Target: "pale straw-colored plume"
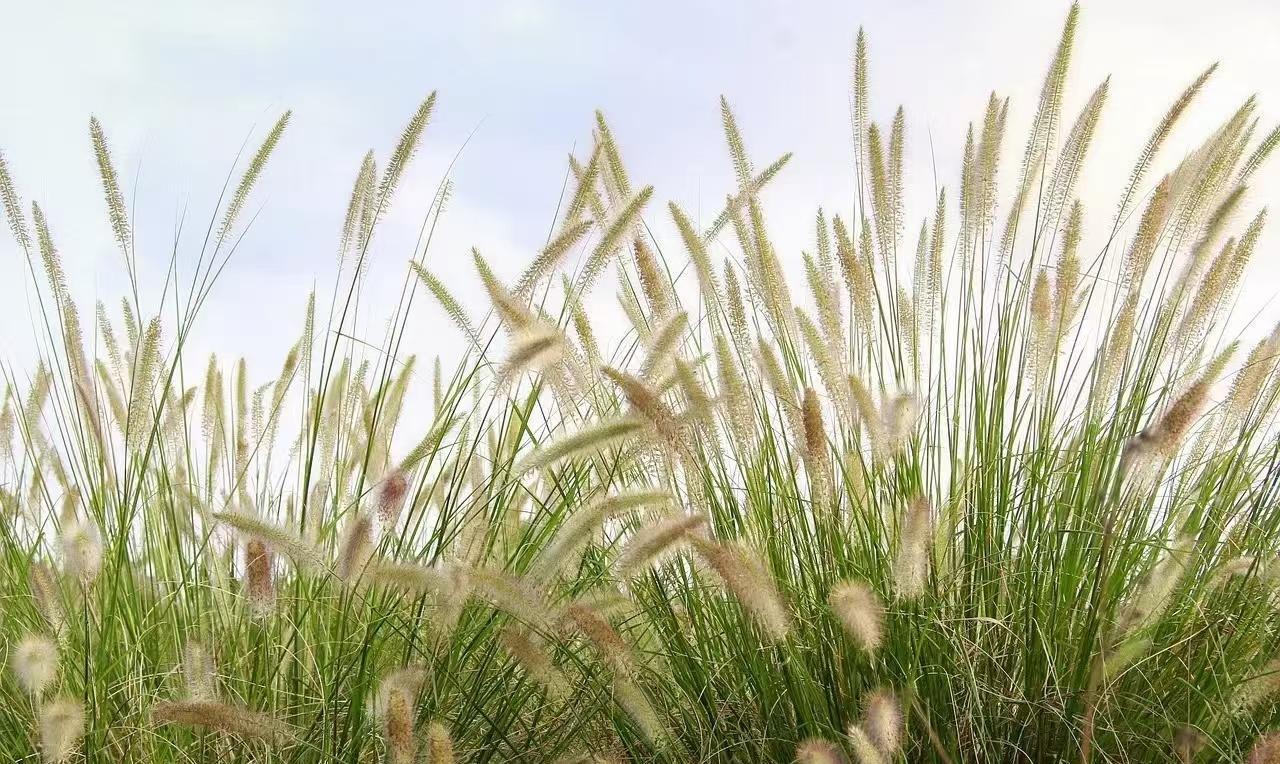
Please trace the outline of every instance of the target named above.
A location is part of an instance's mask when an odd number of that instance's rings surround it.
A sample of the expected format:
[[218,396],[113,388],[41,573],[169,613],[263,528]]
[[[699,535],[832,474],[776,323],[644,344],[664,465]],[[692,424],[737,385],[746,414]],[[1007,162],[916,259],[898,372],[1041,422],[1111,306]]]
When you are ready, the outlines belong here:
[[58,672],[58,648],[54,641],[37,634],[28,634],[14,646],[11,656],[11,666],[19,683],[29,694],[38,699],[55,680]]
[[903,284],[899,284],[896,291],[896,302],[898,337],[899,348],[902,355],[902,361],[908,377],[914,377],[917,353],[918,339],[918,328],[915,313],[915,308],[912,302],[910,293]]
[[817,327],[804,311],[797,308],[795,312],[796,323],[804,337],[824,387],[836,406],[837,412],[846,417],[850,414],[850,404],[847,386],[843,384],[842,370],[826,340],[822,336]]
[[1036,384],[1037,389],[1041,387],[1041,383],[1047,376],[1056,346],[1054,331],[1056,325],[1054,300],[1047,271],[1042,266],[1037,272],[1030,296],[1030,326],[1031,330],[1030,353],[1030,369]]
[[1234,690],[1229,703],[1229,710],[1235,715],[1245,715],[1257,709],[1280,693],[1280,657],[1269,661],[1237,685]]
[[1012,250],[1023,212],[1038,185],[1048,155],[1056,143],[1067,76],[1072,54],[1079,15],[1079,4],[1073,4],[1064,25],[1055,54],[1043,83],[1034,119],[1029,133],[1021,167],[1021,177],[1017,192],[1009,209],[999,250],[1002,260],[1007,259]]
[[655,325],[648,339],[645,357],[639,376],[642,380],[653,380],[670,369],[680,341],[687,328],[687,313],[680,312],[667,317],[660,323]]
[[729,342],[723,334],[717,334],[715,341],[716,362],[718,375],[718,391],[728,422],[728,431],[741,455],[749,453],[754,443],[756,434],[753,413],[753,404],[740,368],[730,349]]
[[691,535],[690,541],[700,557],[755,620],[770,641],[780,642],[786,639],[790,633],[792,618],[774,580],[759,555],[742,544],[717,542]]
[[836,584],[829,594],[828,603],[846,630],[865,652],[874,653],[878,650],[883,640],[884,607],[878,596],[865,582],[856,580],[847,580]]
[[286,111],[273,126],[247,166],[225,209],[221,223],[218,229],[214,250],[219,250],[233,229],[238,218],[248,200],[250,194],[280,140],[291,118],[291,111]]
[[42,704],[39,709],[38,724],[42,756],[46,764],[62,764],[71,761],[85,733],[85,716],[83,707],[79,701],[63,696]]
[[508,625],[502,632],[500,638],[501,643],[506,650],[520,665],[529,679],[537,684],[552,698],[561,699],[568,697],[572,690],[567,678],[555,665],[545,644],[532,633],[524,629]]
[[[1207,404],[1209,392],[1216,376],[1216,369],[1210,368],[1206,373],[1197,379],[1165,409],[1160,418],[1150,424],[1126,443],[1121,456],[1120,469],[1122,475],[1129,475],[1135,467],[1146,467],[1168,461],[1181,445],[1187,432],[1198,418]],[[1215,367],[1219,365],[1216,361],[1211,366]]]
[[528,569],[530,577],[536,580],[546,580],[563,571],[581,550],[606,522],[645,507],[667,507],[673,502],[670,492],[659,490],[634,490],[598,498],[577,510],[564,522]]
[[670,202],[668,207],[692,262],[702,298],[708,306],[719,306],[722,299],[716,273],[705,242],[695,229],[693,223],[675,202]]
[[1215,62],[1202,72],[1177,98],[1153,130],[1142,150],[1130,174],[1130,178],[1117,212],[1117,220],[1123,220],[1136,190],[1173,128],[1219,65]]
[[379,211],[384,211],[389,203],[417,149],[422,135],[431,117],[437,98],[437,92],[432,90],[419,105],[402,132],[399,140],[389,159],[377,188],[377,206]]
[[393,586],[407,592],[435,595],[448,591],[452,584],[452,577],[449,570],[443,568],[409,563],[397,563],[377,562],[369,565],[365,572],[365,578],[381,584]]
[[802,406],[803,433],[801,433],[804,459],[809,474],[811,497],[815,504],[825,504],[830,496],[832,476],[830,451],[822,415],[820,402],[815,391],[811,388],[806,388]]
[[588,292],[622,245],[623,241],[632,233],[641,212],[652,196],[653,186],[646,186],[629,199],[604,229],[599,240],[588,257],[578,278],[575,291],[582,293]]
[[64,524],[59,537],[62,553],[64,569],[67,575],[85,585],[92,583],[100,572],[103,561],[103,555],[101,539],[95,524],[87,519],[74,518]]
[[335,572],[343,581],[352,582],[361,576],[374,553],[373,532],[373,522],[365,511],[355,511],[348,521],[337,550]]
[[654,318],[661,319],[671,314],[673,298],[667,279],[662,273],[660,264],[652,249],[642,236],[636,236],[633,243],[634,261],[642,290],[649,308],[649,315]]
[[882,431],[884,438],[884,449],[887,456],[892,457],[901,453],[913,436],[922,411],[919,399],[913,394],[906,393],[893,396],[881,406]]
[[924,594],[928,578],[929,558],[933,529],[933,513],[928,499],[920,496],[909,501],[900,525],[893,569],[894,590],[901,597],[912,600]]
[[213,514],[214,519],[232,528],[247,540],[260,542],[264,547],[286,555],[297,565],[308,567],[321,567],[325,564],[323,557],[318,550],[301,538],[293,531],[248,513],[237,511],[226,511]]
[[89,126],[91,139],[108,210],[108,215],[116,241],[127,261],[132,261],[132,244],[130,226],[122,192],[115,169],[112,163],[108,144],[100,123],[96,117],[91,117]]
[[65,633],[67,621],[62,603],[62,597],[55,572],[44,562],[32,562],[29,571],[29,584],[37,609],[44,617],[55,634],[61,636]]
[[1264,413],[1274,402],[1260,398],[1264,383],[1273,376],[1280,358],[1280,323],[1270,333],[1256,344],[1237,373],[1223,407],[1229,424],[1237,423],[1253,412],[1258,416]]
[[215,701],[189,700],[160,702],[151,707],[151,719],[158,724],[176,724],[219,731],[243,738],[259,740],[284,746],[296,739],[297,731],[289,724],[270,715],[237,705]]
[[603,613],[586,602],[574,601],[564,608],[562,625],[583,636],[593,647],[604,664],[617,674],[623,676],[630,676],[635,673],[637,661],[633,651]]
[[184,648],[182,663],[182,669],[187,691],[187,699],[195,701],[217,701],[219,694],[217,684],[217,670],[213,655],[201,641],[192,639],[187,642]]
[[1110,410],[1110,406],[1128,358],[1134,337],[1134,330],[1138,300],[1138,291],[1130,291],[1123,303],[1111,327],[1104,345],[1100,350],[1095,381],[1091,391],[1091,406],[1096,412],[1106,413]]
[[429,764],[454,764],[455,760],[452,737],[444,723],[434,719],[428,724],[426,732],[427,744],[427,757]]
[[860,724],[854,723],[847,728],[848,741],[853,751],[857,764],[888,764],[888,759],[883,756],[866,730]]
[[410,261],[410,267],[417,277],[439,304],[446,314],[471,342],[475,347],[480,348],[485,347],[479,334],[466,311],[442,281],[418,262]]
[[1121,271],[1121,285],[1141,284],[1152,261],[1171,211],[1172,180],[1170,176],[1165,176],[1152,193],[1142,215],[1136,235],[1125,255]]
[[636,415],[648,423],[650,429],[666,444],[674,448],[685,448],[685,435],[683,426],[676,414],[653,386],[631,374],[612,367],[604,367],[600,372],[618,387]]
[[625,580],[642,574],[657,564],[666,556],[681,548],[691,534],[708,521],[705,515],[681,513],[657,520],[636,530],[630,537],[613,564],[616,575]]
[[572,434],[565,436],[537,449],[518,463],[512,472],[519,474],[550,466],[560,461],[586,453],[596,453],[640,434],[645,429],[645,421],[635,416],[625,416],[619,418],[600,421],[587,426]]
[[729,331],[735,345],[741,354],[749,351],[749,334],[745,304],[743,299],[741,286],[734,267],[727,259],[724,266],[725,282],[725,299],[727,308]]
[[1156,621],[1169,605],[1172,595],[1189,563],[1194,550],[1194,538],[1187,537],[1178,540],[1165,552],[1143,578],[1136,593],[1119,616],[1117,626],[1121,634],[1131,633]]
[[514,336],[511,348],[498,374],[497,384],[501,387],[511,384],[522,372],[545,373],[565,360],[568,349],[565,338],[558,328],[540,321],[533,321]]
[[[582,240],[594,225],[592,221],[576,221],[566,218],[567,224],[558,235],[547,244],[518,280],[514,289],[515,294],[522,297],[530,295],[537,285],[553,272],[569,251]],[[565,214],[575,218],[580,215],[582,210],[581,204],[585,204],[585,197],[575,196]],[[588,168],[594,173],[594,167],[598,166],[595,160],[597,155],[593,154],[592,161]],[[579,194],[586,190],[580,186]]]
[[21,249],[25,251],[30,251],[30,240],[26,225],[22,202],[16,191],[7,162],[2,152],[0,152],[0,203],[4,209],[11,233]]
[[880,688],[868,694],[864,701],[864,711],[862,727],[880,752],[887,758],[894,760],[902,746],[903,724],[903,715],[901,706],[893,692],[885,688]]
[[423,669],[415,667],[406,667],[389,672],[379,683],[374,703],[375,716],[378,720],[387,753],[386,760],[388,764],[412,764],[418,760],[419,743],[416,731],[416,699],[424,677]]
[[497,569],[480,567],[469,570],[469,578],[473,592],[496,608],[514,617],[526,625],[540,629],[549,626],[551,616],[545,604],[543,595],[534,582]]
[[671,736],[669,731],[643,689],[627,679],[616,677],[612,685],[614,700],[631,719],[635,724],[638,730],[648,743],[656,748],[663,748]]
[[847,764],[847,759],[839,747],[829,741],[818,738],[809,738],[804,740],[797,746],[795,760],[796,764]]
[[273,578],[273,556],[270,548],[262,541],[256,538],[246,541],[244,554],[245,576],[245,591],[252,611],[258,618],[265,618],[275,608],[275,586]]

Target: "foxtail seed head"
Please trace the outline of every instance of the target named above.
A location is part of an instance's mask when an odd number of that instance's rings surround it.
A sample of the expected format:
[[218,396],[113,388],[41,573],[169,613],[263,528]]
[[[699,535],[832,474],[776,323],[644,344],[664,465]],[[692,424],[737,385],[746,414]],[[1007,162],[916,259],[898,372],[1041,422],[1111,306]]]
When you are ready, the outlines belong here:
[[43,704],[40,708],[38,722],[43,758],[49,764],[62,764],[70,760],[84,735],[84,711],[82,705],[77,701],[68,697],[61,697]]
[[38,699],[56,678],[58,669],[58,646],[51,640],[38,634],[27,634],[13,649],[11,659],[14,672],[19,682],[25,690]]
[[858,643],[861,648],[869,653],[874,653],[881,645],[883,634],[884,607],[876,595],[866,583],[859,581],[849,580],[835,584],[828,598],[828,602],[846,630]]

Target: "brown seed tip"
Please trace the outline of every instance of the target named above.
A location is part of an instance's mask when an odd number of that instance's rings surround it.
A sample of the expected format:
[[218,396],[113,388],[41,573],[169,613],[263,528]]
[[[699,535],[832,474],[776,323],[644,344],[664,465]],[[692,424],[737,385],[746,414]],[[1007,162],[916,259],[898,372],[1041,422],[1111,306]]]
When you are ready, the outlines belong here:
[[382,480],[377,489],[376,496],[377,513],[380,520],[386,525],[394,525],[398,518],[405,500],[408,490],[408,480],[405,471],[401,469],[396,469],[390,473]]
[[1280,732],[1271,732],[1262,736],[1251,750],[1245,764],[1280,764]]
[[270,613],[275,604],[275,590],[272,570],[273,556],[268,546],[258,539],[252,539],[246,542],[245,551],[245,571],[247,596],[252,610],[257,617],[264,617]]

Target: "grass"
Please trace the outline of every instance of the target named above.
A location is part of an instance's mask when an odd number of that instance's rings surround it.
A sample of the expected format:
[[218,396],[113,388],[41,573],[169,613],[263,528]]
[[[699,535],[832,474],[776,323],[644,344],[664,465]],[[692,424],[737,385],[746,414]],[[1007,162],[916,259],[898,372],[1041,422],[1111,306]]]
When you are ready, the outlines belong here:
[[[1275,431],[1278,333],[1239,353],[1224,327],[1265,220],[1245,189],[1280,137],[1259,132],[1252,99],[1161,175],[1162,146],[1212,71],[1193,82],[1154,129],[1113,209],[1076,200],[1076,183],[1108,94],[1104,82],[1069,123],[1063,99],[1078,11],[1073,6],[1049,68],[1019,166],[1002,174],[1008,103],[994,96],[969,134],[962,166],[913,241],[903,211],[905,118],[870,123],[866,39],[859,34],[852,99],[858,195],[838,216],[818,211],[803,300],[796,302],[767,229],[762,192],[789,157],[756,170],[727,102],[721,113],[739,188],[705,229],[669,205],[685,253],[660,250],[647,227],[664,216],[622,162],[619,141],[598,114],[591,153],[577,160],[554,234],[525,274],[509,286],[473,253],[492,311],[473,317],[432,272],[428,245],[417,249],[382,339],[352,337],[366,254],[436,106],[433,93],[416,112],[384,168],[366,156],[340,233],[343,260],[327,319],[312,297],[299,339],[272,380],[251,382],[245,364],[186,358],[185,340],[245,231],[242,213],[290,119],[282,116],[211,219],[194,268],[172,269],[151,318],[136,290],[89,322],[68,295],[52,233],[38,207],[26,208],[0,160],[0,201],[39,298],[43,359],[34,372],[8,366],[0,429],[0,617],[9,665],[0,682],[0,749],[17,761],[226,762],[773,761],[1240,761],[1277,719],[1280,444]],[[436,364],[431,412],[402,419],[407,387],[421,375],[406,317],[425,295],[456,324],[470,348],[456,366]],[[114,234],[135,285],[132,226],[101,124],[90,126]],[[582,299],[614,272],[628,336],[610,352],[600,349]],[[1097,251],[1080,251],[1084,230],[1101,232]],[[1276,740],[1263,737],[1253,761],[1267,761]],[[444,184],[424,228],[442,213]]]

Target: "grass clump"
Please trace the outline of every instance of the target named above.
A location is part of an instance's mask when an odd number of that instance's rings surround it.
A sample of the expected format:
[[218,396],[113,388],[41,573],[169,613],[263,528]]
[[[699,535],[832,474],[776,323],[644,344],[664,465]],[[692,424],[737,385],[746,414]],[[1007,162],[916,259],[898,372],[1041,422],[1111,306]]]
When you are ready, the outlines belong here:
[[[380,174],[372,152],[363,159],[340,235],[342,263],[328,318],[317,319],[314,296],[277,377],[253,381],[246,364],[186,357],[197,311],[247,230],[236,225],[290,119],[278,120],[211,224],[186,283],[170,272],[163,312],[131,291],[117,316],[100,304],[90,333],[68,291],[50,224],[38,206],[28,212],[0,156],[0,201],[41,310],[42,360],[30,375],[6,365],[0,416],[0,616],[9,664],[0,685],[0,749],[20,760],[355,762],[641,761],[1273,761],[1277,743],[1280,547],[1277,333],[1238,355],[1226,321],[1266,220],[1245,187],[1278,143],[1275,130],[1260,137],[1252,98],[1161,174],[1162,147],[1213,70],[1180,94],[1144,145],[1115,208],[1075,193],[1109,90],[1099,84],[1073,122],[1064,110],[1078,10],[1073,6],[1048,71],[1013,186],[1001,185],[1010,103],[994,94],[966,134],[963,162],[908,246],[903,158],[909,122],[900,108],[885,127],[871,118],[868,38],[858,34],[852,95],[857,195],[847,210],[816,212],[813,252],[802,257],[808,296],[792,291],[767,224],[764,194],[790,154],[757,171],[727,100],[719,105],[737,185],[705,228],[672,203],[666,210],[684,255],[658,245],[653,195],[623,163],[623,139],[596,113],[590,150],[571,161],[573,185],[546,243],[510,287],[477,251],[472,258],[493,310],[477,320],[416,252],[383,340],[355,337],[367,252],[437,107],[434,93],[417,109]],[[456,366],[436,362],[431,410],[404,416],[415,363],[407,309],[420,287],[468,341]],[[134,275],[134,230],[101,124],[90,127],[113,235]],[[607,273],[616,274],[626,336],[605,351],[583,304]],[[445,182],[425,224],[442,215]]]

